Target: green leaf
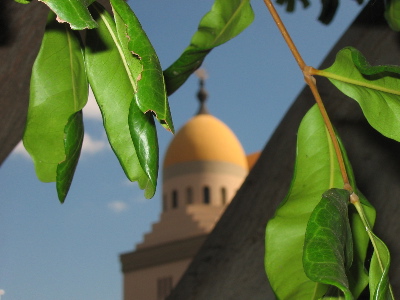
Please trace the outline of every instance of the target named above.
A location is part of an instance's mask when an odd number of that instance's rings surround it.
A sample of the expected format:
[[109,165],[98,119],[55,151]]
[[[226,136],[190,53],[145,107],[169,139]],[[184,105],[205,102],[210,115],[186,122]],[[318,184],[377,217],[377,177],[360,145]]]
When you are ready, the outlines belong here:
[[141,188],[144,188],[147,184],[147,177],[140,165],[130,132],[128,121],[130,105],[134,96],[134,91],[124,65],[123,56],[117,35],[115,24],[110,15],[99,4],[94,3],[91,8],[92,13],[100,27],[88,31],[86,37],[86,65],[88,78],[98,104],[102,113],[104,126],[111,146],[119,161],[127,177],[132,181],[138,181]]
[[32,0],[13,0],[16,2],[22,4],[27,4],[31,3]]
[[323,194],[321,200],[313,211],[308,222],[305,237],[303,260],[304,269],[307,277],[316,282],[335,286],[343,292],[346,300],[353,299],[353,295],[350,291],[346,271],[351,267],[353,256],[353,244],[348,214],[348,207],[350,194],[347,190],[333,188],[327,191]]
[[31,79],[30,94],[27,122],[23,139],[24,145],[34,161],[36,173],[39,179],[45,182],[51,182],[56,181],[56,171],[58,164],[66,160],[66,151],[64,147],[64,135],[65,128],[71,116],[82,109],[87,102],[88,92],[88,86],[85,71],[82,51],[80,42],[74,32],[65,24],[56,23],[54,14],[50,13],[41,47],[33,67]]
[[140,164],[149,179],[145,187],[145,197],[150,198],[154,196],[157,184],[159,155],[158,148],[158,142],[156,129],[152,113],[151,112],[144,114],[140,109],[136,101],[134,99],[131,103],[129,114],[129,126],[131,134],[138,156]]
[[390,252],[386,246],[374,233],[370,232],[375,251],[373,254],[369,271],[370,279],[370,299],[377,300],[382,300],[395,299],[389,282],[389,278],[388,274],[390,265]]
[[[324,191],[334,187],[341,188],[343,184],[336,156],[329,136],[317,107],[314,105],[302,120],[298,133],[296,162],[294,176],[289,193],[276,211],[274,216],[268,223],[266,231],[266,246],[265,267],[271,285],[278,299],[284,300],[288,299],[317,299],[327,293],[328,285],[314,282],[307,277],[304,271],[302,262],[304,239],[307,224],[313,210],[319,202]],[[351,207],[349,213],[353,233],[354,247],[354,253],[353,264],[349,272],[349,278],[350,290],[356,298],[369,282],[364,270],[364,263],[369,239],[364,227],[357,213]],[[353,173],[344,149],[342,150],[349,178],[354,189],[356,190]],[[362,204],[373,222],[375,215],[374,210],[364,198]]]
[[[349,207],[349,217],[353,238],[354,254],[353,263],[348,273],[350,289],[356,300],[366,287],[367,287],[369,280],[368,274],[364,266],[367,256],[367,252],[370,239],[362,219],[354,206],[353,205]],[[371,227],[373,227],[376,219],[376,211],[357,187],[352,167],[348,159],[347,153],[340,139],[338,138],[346,169],[353,190],[358,196],[367,220]]]
[[265,267],[271,285],[278,299],[284,300],[295,299],[317,299],[323,296],[327,290],[328,286],[314,282],[308,278],[304,272],[302,262],[304,239],[307,223],[313,210],[318,203],[323,192],[334,187],[341,188],[343,184],[333,146],[326,128],[317,107],[315,105],[303,119],[299,127],[297,143],[297,152],[294,177],[288,194],[275,213],[274,217],[268,222],[266,230],[266,248]]
[[315,74],[326,77],[340,90],[345,94],[358,102],[366,118],[371,126],[387,137],[388,137],[400,142],[400,67],[392,66],[383,66],[371,67],[359,51],[351,47],[348,47],[341,50],[337,55],[334,64],[330,67],[324,70],[315,72]]
[[197,31],[192,38],[190,45],[186,48],[182,55],[168,68],[164,72],[168,95],[170,95],[178,89],[196,69],[200,67],[206,55],[214,48],[228,41],[240,33],[251,24],[254,19],[254,13],[250,4],[250,0],[232,0],[228,1],[222,0],[215,0],[214,4],[209,12],[201,20]]
[[142,66],[142,73],[136,73],[137,87],[136,94],[137,104],[143,113],[153,112],[155,116],[164,127],[174,133],[173,125],[166,92],[164,78],[161,66],[157,55],[151,43],[134,13],[126,2],[122,0],[111,0],[112,5],[117,26],[118,35],[122,45],[128,50],[130,55],[141,62]]
[[62,0],[64,1],[56,0],[42,0],[57,16],[57,20],[61,23],[66,22],[70,24],[71,28],[76,30],[89,29],[97,27],[97,23],[93,19],[89,12],[87,6],[95,0]]
[[389,1],[385,1],[385,11],[384,16],[392,30],[396,31],[400,31],[400,1],[398,0],[387,0]]
[[81,150],[83,141],[84,134],[82,114],[82,111],[79,111],[73,115],[72,115],[68,123],[65,127],[65,138],[64,142],[66,153],[66,158],[64,162],[59,163],[57,167],[56,186],[58,197],[61,203],[63,203],[66,197],[69,190],[80,155]]

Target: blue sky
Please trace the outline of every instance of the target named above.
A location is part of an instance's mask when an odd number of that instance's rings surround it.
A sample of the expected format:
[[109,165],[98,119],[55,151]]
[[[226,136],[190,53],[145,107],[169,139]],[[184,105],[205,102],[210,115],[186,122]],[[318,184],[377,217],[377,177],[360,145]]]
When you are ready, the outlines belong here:
[[[99,115],[94,106],[89,106],[85,111],[85,145],[69,195],[62,206],[58,202],[54,184],[42,183],[36,179],[32,163],[19,145],[0,168],[0,289],[6,291],[1,300],[26,300],[30,299],[53,300],[83,300],[122,299],[122,275],[120,271],[119,254],[133,250],[135,245],[141,241],[144,233],[150,231],[151,224],[157,221],[160,213],[160,199],[161,181],[155,197],[149,201],[145,199],[135,183],[129,183],[107,143]],[[294,60],[285,46],[262,1],[253,1],[256,18],[255,22],[237,38],[213,50],[204,63],[208,76],[206,87],[209,93],[208,107],[211,113],[226,123],[237,135],[247,153],[261,150],[278,124],[283,115],[304,85],[302,76]],[[213,1],[161,0],[129,1],[158,53],[163,68],[168,67],[180,54],[189,43],[201,17],[210,9]],[[317,67],[336,40],[340,37],[360,8],[355,1],[343,1],[336,18],[330,26],[324,26],[316,21],[320,8],[320,1],[314,0],[310,8],[304,11],[299,3],[295,14],[288,14],[278,6],[281,16],[307,64]],[[180,127],[197,111],[198,105],[195,98],[198,87],[198,80],[193,75],[182,88],[169,98],[176,129]],[[172,135],[159,126],[160,154],[162,160]]]

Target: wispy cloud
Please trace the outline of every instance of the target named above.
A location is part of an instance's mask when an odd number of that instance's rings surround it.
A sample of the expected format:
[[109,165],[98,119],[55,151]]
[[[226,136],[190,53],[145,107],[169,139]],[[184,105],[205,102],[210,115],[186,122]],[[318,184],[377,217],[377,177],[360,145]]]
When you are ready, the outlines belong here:
[[12,153],[22,156],[26,158],[30,158],[29,154],[26,150],[21,140],[14,149]]
[[[92,155],[107,149],[108,147],[108,143],[106,137],[102,139],[96,139],[92,138],[89,134],[85,133],[81,152],[81,155]],[[12,153],[25,158],[29,159],[30,157],[23,144],[21,140],[14,149]]]
[[129,207],[127,203],[122,201],[117,200],[115,201],[109,202],[107,206],[108,206],[109,209],[115,213],[120,213],[125,211],[128,210]]
[[89,119],[101,121],[102,119],[101,113],[91,89],[89,89],[89,94],[88,101],[86,105],[83,110],[83,113],[84,117]]
[[91,137],[89,134],[85,133],[82,147],[81,154],[94,154],[106,149],[108,145],[108,143],[106,139],[99,139],[97,140]]

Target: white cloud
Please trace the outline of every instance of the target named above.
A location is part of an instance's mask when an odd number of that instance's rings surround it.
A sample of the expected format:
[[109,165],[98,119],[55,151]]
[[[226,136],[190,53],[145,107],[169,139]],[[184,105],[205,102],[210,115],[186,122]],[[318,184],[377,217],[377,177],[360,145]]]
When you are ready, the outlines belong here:
[[[81,152],[81,155],[90,154],[94,154],[104,150],[107,149],[108,145],[106,138],[102,139],[96,139],[92,138],[89,134],[85,133],[84,135],[84,139]],[[30,156],[23,145],[22,141],[20,141],[14,149],[12,153],[29,159],[31,157]]]
[[81,154],[94,154],[99,152],[105,149],[108,145],[108,143],[106,139],[102,139],[96,140],[92,138],[89,134],[85,133],[82,147]]
[[83,113],[84,117],[89,119],[101,121],[102,119],[101,113],[94,96],[92,91],[90,87],[89,89],[89,94],[88,101],[86,105],[83,109]]
[[116,200],[111,202],[107,205],[109,209],[116,213],[120,213],[124,211],[128,210],[128,206],[126,202]]
[[23,156],[25,158],[30,158],[30,157],[23,144],[21,140],[14,149],[12,153],[15,154]]

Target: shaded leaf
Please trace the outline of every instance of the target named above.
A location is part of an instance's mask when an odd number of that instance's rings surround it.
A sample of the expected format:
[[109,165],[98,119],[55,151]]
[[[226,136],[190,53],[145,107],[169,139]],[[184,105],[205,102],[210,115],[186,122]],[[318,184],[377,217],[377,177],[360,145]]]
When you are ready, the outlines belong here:
[[65,137],[64,142],[66,154],[66,157],[64,161],[59,163],[57,167],[56,186],[58,197],[60,202],[63,203],[66,197],[69,190],[80,155],[83,141],[84,131],[83,126],[82,111],[79,111],[73,115],[72,115],[68,123],[65,127]]
[[23,4],[27,4],[31,3],[32,0],[14,0],[15,2]]
[[400,1],[398,0],[388,0],[386,1],[385,2],[385,11],[384,16],[392,30],[396,31],[400,31]]
[[335,86],[345,94],[358,102],[369,124],[383,135],[400,142],[400,68],[395,66],[383,66],[371,67],[359,51],[351,47],[348,47],[341,50],[337,55],[334,64],[330,67],[321,71],[315,71],[315,75],[327,77]]
[[117,26],[118,35],[122,45],[126,45],[130,55],[141,62],[142,66],[141,72],[136,72],[137,76],[133,78],[137,81],[137,87],[136,94],[137,104],[143,113],[153,112],[155,116],[165,128],[174,133],[174,130],[165,87],[163,72],[157,55],[151,43],[134,13],[129,6],[124,0],[111,0],[111,2]]
[[86,62],[88,79],[94,93],[97,102],[102,113],[103,121],[109,142],[121,165],[127,177],[132,181],[138,181],[141,188],[145,187],[148,180],[140,165],[129,129],[128,119],[130,106],[134,95],[134,91],[126,71],[119,47],[119,42],[114,21],[108,13],[99,4],[94,3],[90,9],[94,17],[98,23],[100,27],[88,31],[86,37]]
[[64,135],[65,128],[71,116],[82,109],[87,102],[88,88],[81,46],[79,41],[74,32],[65,24],[60,24],[55,21],[55,15],[50,13],[41,47],[33,67],[31,79],[29,104],[27,122],[23,139],[24,145],[34,161],[36,173],[39,179],[46,182],[56,181],[56,171],[58,164],[66,159],[66,151],[64,147]]
[[[271,285],[277,297],[282,300],[288,299],[316,299],[323,296],[328,291],[328,285],[314,282],[307,277],[304,271],[302,262],[304,239],[307,223],[313,210],[321,198],[323,192],[333,187],[341,188],[343,184],[335,153],[329,136],[317,107],[314,105],[302,120],[298,133],[296,162],[294,175],[290,190],[273,217],[268,223],[266,231],[266,244],[265,267]],[[368,278],[365,273],[363,264],[369,239],[357,213],[350,208],[350,213],[351,226],[357,226],[353,229],[354,251],[355,256],[349,273],[350,289],[356,298],[368,284]],[[347,171],[353,187],[355,189],[354,177],[344,149],[342,150],[345,160]],[[375,217],[374,209],[365,201],[362,204],[371,219]]]
[[327,191],[323,194],[321,200],[313,211],[308,222],[305,237],[303,260],[304,269],[307,277],[316,282],[332,285],[340,289],[344,294],[346,299],[353,299],[352,293],[350,292],[348,279],[346,273],[352,264],[353,254],[353,245],[351,231],[348,217],[349,191],[334,188]]
[[[280,5],[286,5],[286,11],[289,12],[293,12],[295,9],[295,4],[297,0],[277,0],[276,3]],[[311,3],[307,0],[299,0],[302,2],[303,8],[307,8],[310,4]]]
[[159,155],[157,134],[153,116],[151,112],[145,114],[140,110],[135,99],[131,102],[129,114],[129,126],[133,142],[135,146],[140,164],[149,179],[145,187],[145,197],[150,198],[154,196],[157,184]]
[[330,23],[333,19],[337,11],[337,9],[339,5],[339,0],[321,0],[322,5],[322,9],[320,14],[318,18],[319,21],[326,25]]
[[390,264],[390,253],[388,249],[384,243],[372,232],[370,232],[371,236],[374,246],[375,251],[374,251],[371,262],[369,272],[370,270],[370,299],[379,300],[385,300],[394,299],[393,293],[389,281],[389,275],[388,275]]
[[196,69],[200,67],[206,55],[214,48],[228,41],[240,33],[251,24],[254,19],[254,13],[250,4],[250,0],[232,0],[228,1],[222,0],[215,0],[214,4],[209,12],[201,20],[197,31],[193,36],[190,44],[179,58],[170,66],[164,72],[168,95],[170,95],[178,89]]
[[62,0],[64,1],[56,0],[40,0],[44,3],[57,15],[57,20],[60,22],[66,22],[70,24],[71,28],[77,30],[88,29],[97,27],[96,23],[90,14],[87,6],[95,0]]

